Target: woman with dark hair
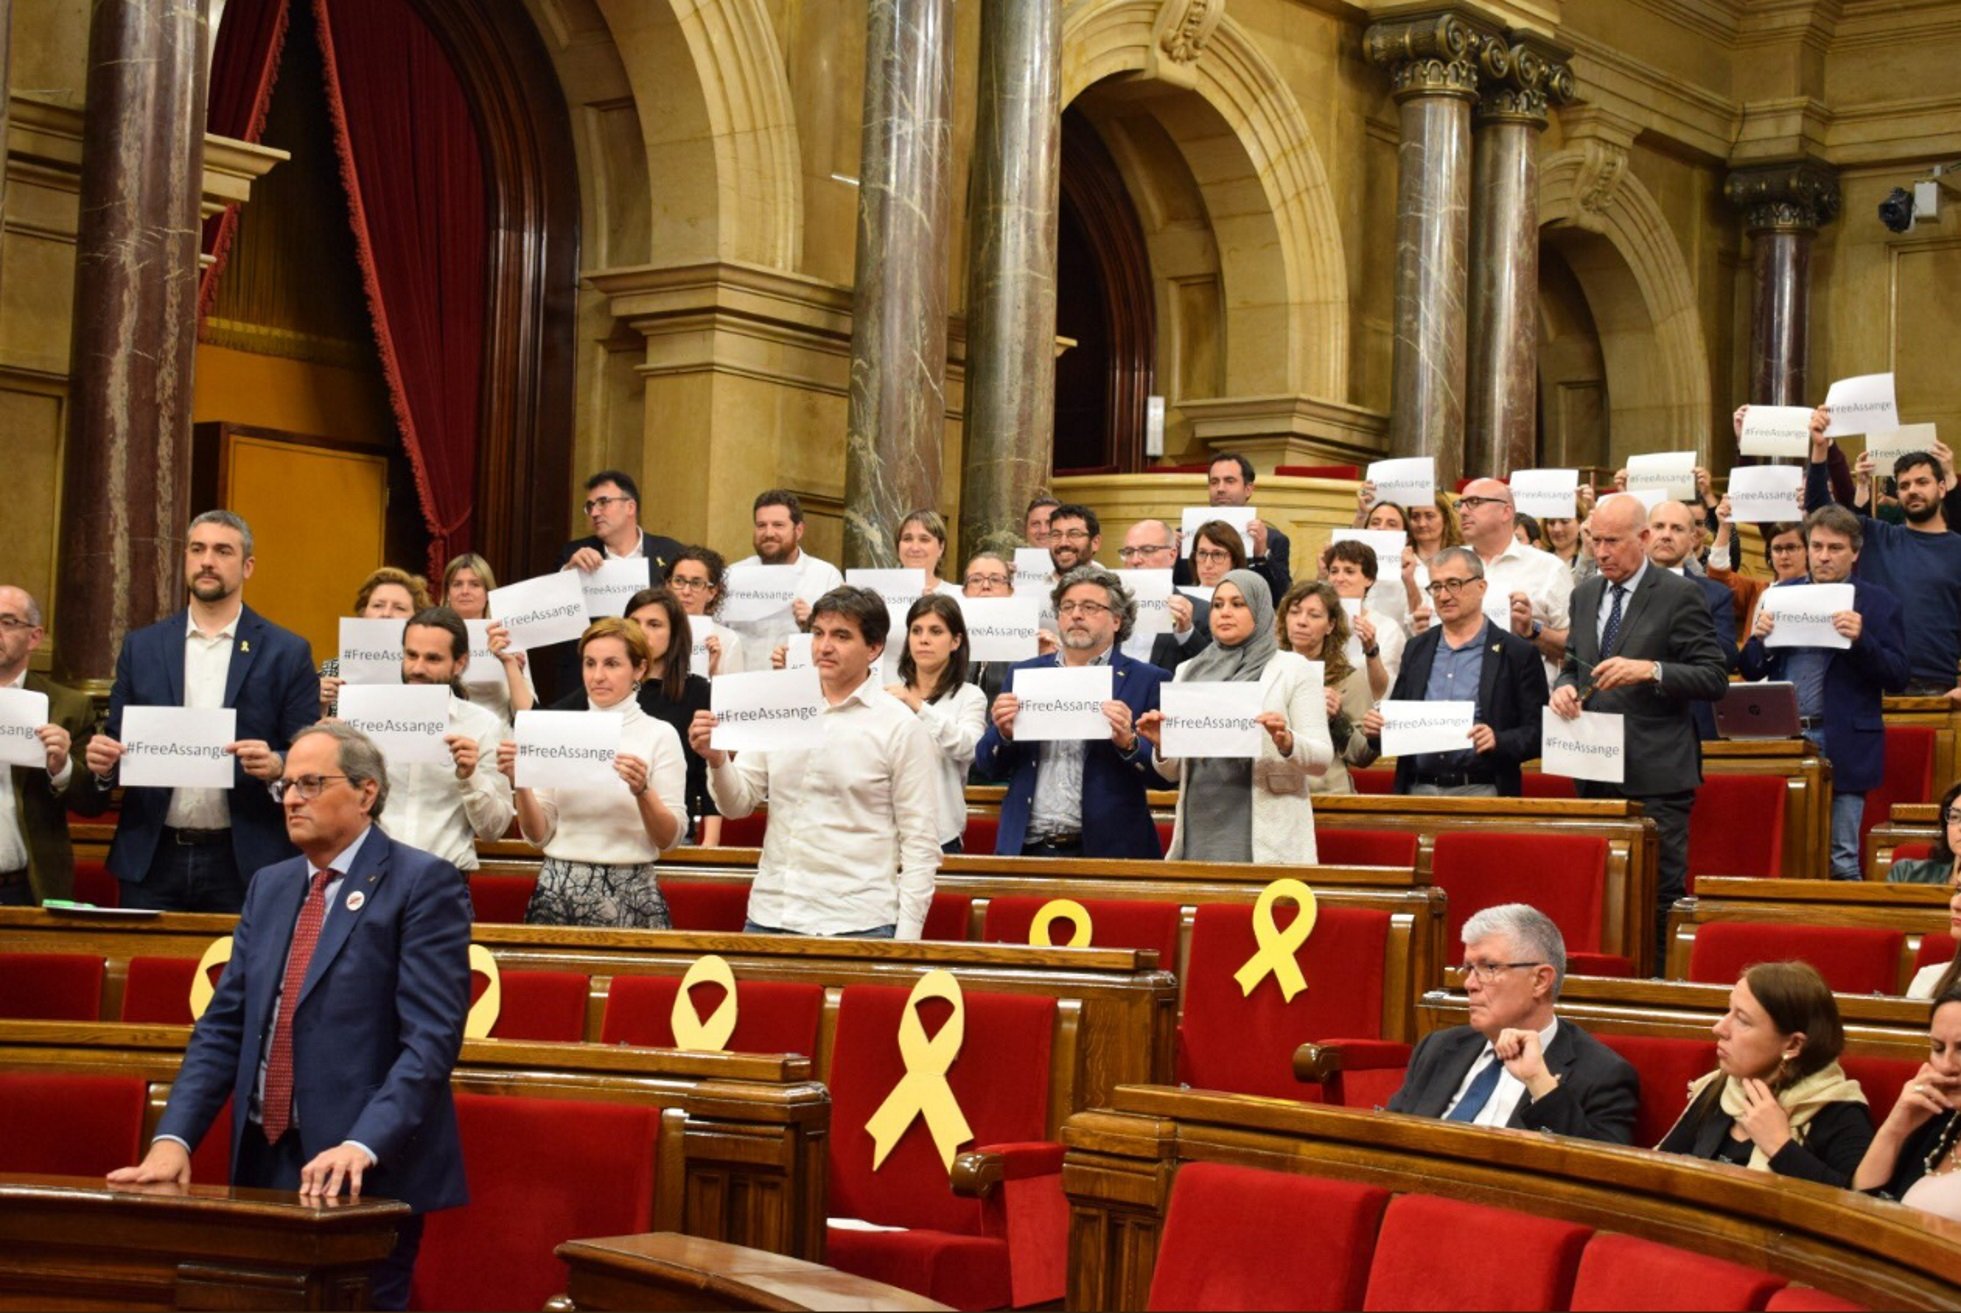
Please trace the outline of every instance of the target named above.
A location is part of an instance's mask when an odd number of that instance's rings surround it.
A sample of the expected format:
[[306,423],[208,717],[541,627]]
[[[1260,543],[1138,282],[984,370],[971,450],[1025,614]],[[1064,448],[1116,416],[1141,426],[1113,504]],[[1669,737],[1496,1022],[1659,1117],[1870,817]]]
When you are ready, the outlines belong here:
[[1236,528],[1224,521],[1212,520],[1202,524],[1194,531],[1191,555],[1192,568],[1198,585],[1212,590],[1228,572],[1246,569],[1247,561],[1244,542]]
[[739,673],[747,669],[740,636],[717,620],[724,598],[727,566],[723,557],[711,548],[690,544],[667,566],[666,583],[681,603],[689,619],[690,649],[700,648],[707,660],[692,662],[693,673],[711,678],[719,674]]
[[1929,1019],[1929,1058],[1903,1087],[1894,1107],[1881,1124],[1854,1177],[1853,1186],[1951,1220],[1961,1221],[1961,1116],[1956,1110],[1961,1104],[1961,986],[1951,986],[1936,996]]
[[942,772],[937,791],[942,851],[960,853],[966,820],[965,783],[986,725],[987,698],[978,685],[967,682],[969,659],[963,614],[955,597],[942,593],[930,593],[916,600],[908,611],[904,649],[897,662],[898,681],[885,689],[917,715],[938,752]]
[[1834,997],[1819,973],[1807,963],[1791,961],[1752,965],[1731,991],[1729,1009],[1712,1029],[1717,1041],[1718,1068],[1691,1084],[1689,1107],[1657,1148],[1832,1185],[1849,1186],[1874,1136],[1862,1089],[1838,1066],[1845,1036]]
[[[1928,858],[1894,860],[1889,870],[1888,882],[1943,885],[1950,887],[1950,936],[1961,943],[1961,863],[1957,863],[1957,847],[1961,842],[1961,781],[1949,787],[1940,800],[1937,816],[1940,824]],[[1935,962],[1919,970],[1907,988],[1908,998],[1933,998],[1961,985],[1961,948],[1948,963]]]
[[1379,755],[1360,728],[1373,702],[1366,669],[1353,667],[1345,655],[1350,633],[1347,615],[1333,586],[1321,581],[1304,580],[1294,583],[1281,600],[1274,623],[1278,648],[1323,664],[1324,704],[1334,759],[1323,772],[1306,777],[1310,793],[1349,794],[1355,791],[1347,766],[1368,766]]

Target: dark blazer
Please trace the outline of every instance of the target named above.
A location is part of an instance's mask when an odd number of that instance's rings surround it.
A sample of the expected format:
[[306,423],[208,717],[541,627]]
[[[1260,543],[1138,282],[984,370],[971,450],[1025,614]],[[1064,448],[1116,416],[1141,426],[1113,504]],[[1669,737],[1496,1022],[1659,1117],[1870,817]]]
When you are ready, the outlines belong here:
[[[1853,580],[1854,608],[1862,618],[1861,636],[1846,650],[1830,650],[1824,683],[1823,710],[1825,745],[1837,790],[1859,793],[1878,787],[1884,776],[1885,729],[1882,717],[1882,693],[1899,693],[1911,678],[1902,611],[1895,595],[1878,584]],[[1789,648],[1769,648],[1754,635],[1743,648],[1739,658],[1743,674],[1751,679],[1784,679]]]
[[[1250,559],[1247,567],[1265,579],[1269,586],[1276,609],[1292,582],[1290,566],[1291,547],[1290,540],[1286,534],[1269,523],[1268,532],[1268,554],[1264,557]],[[1197,580],[1189,557],[1182,557],[1174,566],[1174,584],[1181,586],[1193,586]]]
[[1192,627],[1182,634],[1166,632],[1155,637],[1150,654],[1150,663],[1169,675],[1185,660],[1205,649],[1212,641],[1209,626],[1210,601],[1203,598],[1188,598],[1193,604]]
[[[1738,648],[1737,635],[1738,620],[1734,595],[1728,585],[1707,576],[1685,573],[1684,577],[1695,583],[1702,592],[1715,628],[1718,644],[1725,657],[1726,671],[1734,670]],[[1699,739],[1707,741],[1718,738],[1712,703],[1697,701],[1691,707]]]
[[[684,545],[672,538],[643,531],[641,549],[649,564],[649,587],[662,586],[664,573],[684,549]],[[552,691],[569,696],[582,691],[577,642],[560,643],[556,682]],[[604,557],[608,549],[598,536],[588,536],[565,544],[559,556],[556,568],[563,569],[575,553],[584,548],[591,548]]]
[[[1129,753],[1120,752],[1111,741],[1101,740],[1085,744],[1082,808],[1084,855],[1089,857],[1161,859],[1162,845],[1145,794],[1157,777],[1150,764],[1152,745],[1140,736]],[[1008,781],[998,829],[997,854],[1018,855],[1023,850],[1032,808],[1040,746],[1003,738],[991,717],[977,748],[976,764],[991,782]],[[1159,687],[1167,677],[1161,669],[1112,650],[1113,696],[1129,705],[1134,717],[1159,706]],[[1056,665],[1058,657],[1049,655],[1014,664],[1001,691],[1011,693],[1017,671]]]
[[[1559,1078],[1559,1086],[1536,1102],[1523,1093],[1507,1125],[1623,1145],[1631,1143],[1639,1095],[1639,1077],[1630,1063],[1563,1017],[1544,1056],[1548,1071]],[[1427,1035],[1415,1048],[1403,1085],[1387,1104],[1388,1110],[1441,1119],[1452,1097],[1483,1050],[1487,1038],[1467,1025]]]
[[[364,1193],[403,1200],[419,1213],[457,1206],[468,1200],[450,1081],[470,1004],[470,906],[462,874],[449,863],[393,840],[377,827],[370,830],[326,915],[293,1019],[294,1094],[303,1156],[307,1159],[350,1139],[374,1151],[379,1164],[364,1177]],[[304,857],[260,870],[251,882],[235,933],[233,954],[211,1003],[195,1029],[156,1131],[197,1145],[228,1098],[232,1100],[232,1163],[245,1134],[262,1134],[244,1113],[255,1097],[257,1075],[310,871]],[[367,896],[357,911],[346,904],[357,890]]]
[[[1866,1104],[1848,1101],[1823,1105],[1808,1123],[1804,1142],[1793,1139],[1768,1160],[1769,1169],[1776,1174],[1847,1189],[1875,1133]],[[1749,1142],[1735,1142],[1727,1135],[1735,1120],[1717,1105],[1697,1121],[1693,1103],[1657,1148],[1662,1152],[1680,1153],[1711,1161],[1731,1161],[1748,1164]],[[1725,1150],[1742,1155],[1733,1159],[1726,1156]]]
[[[283,755],[296,732],[319,720],[319,681],[306,640],[244,607],[238,621],[222,705],[236,710],[239,740],[263,740]],[[105,733],[120,742],[124,708],[131,705],[182,706],[184,698],[184,649],[188,612],[182,610],[126,636],[118,657]],[[294,855],[280,811],[263,784],[234,763],[234,784],[228,795],[234,858],[240,873],[250,873]],[[141,884],[147,877],[169,805],[170,789],[127,788],[107,865],[119,880]]]
[[29,853],[29,885],[36,903],[73,897],[74,867],[66,810],[70,808],[89,815],[100,813],[108,795],[96,787],[85,763],[85,749],[93,731],[94,711],[89,697],[30,670],[23,679],[25,690],[47,694],[49,701],[49,723],[61,726],[70,735],[70,778],[64,790],[55,790],[44,767],[10,767],[16,817]]
[[1570,610],[1571,626],[1564,665],[1554,687],[1587,688],[1594,665],[1607,656],[1662,662],[1662,682],[1593,693],[1586,701],[1587,710],[1624,714],[1626,772],[1620,795],[1635,798],[1691,791],[1701,783],[1700,739],[1689,707],[1693,702],[1718,700],[1728,685],[1729,661],[1719,642],[1703,590],[1687,578],[1649,564],[1625,605],[1614,651],[1601,653],[1597,631],[1610,581],[1598,574],[1576,586]]
[[[1477,723],[1490,725],[1496,734],[1496,747],[1484,760],[1489,763],[1500,795],[1514,797],[1522,793],[1522,762],[1538,757],[1542,742],[1541,717],[1549,698],[1543,661],[1533,643],[1487,621],[1480,641],[1486,644],[1477,699]],[[1432,625],[1408,643],[1390,698],[1400,700],[1425,700],[1431,671],[1442,637],[1442,625]],[[1407,793],[1414,782],[1415,757],[1405,756],[1397,761],[1395,787],[1397,793]]]

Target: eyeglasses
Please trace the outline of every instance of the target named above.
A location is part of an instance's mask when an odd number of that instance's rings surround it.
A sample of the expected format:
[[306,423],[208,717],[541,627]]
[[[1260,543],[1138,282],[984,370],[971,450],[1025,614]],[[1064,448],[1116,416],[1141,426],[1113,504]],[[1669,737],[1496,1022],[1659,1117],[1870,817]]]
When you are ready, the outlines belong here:
[[1792,553],[1798,553],[1804,551],[1804,543],[1773,543],[1770,548],[1771,552],[1775,554]]
[[668,584],[671,589],[678,592],[705,592],[712,591],[715,585],[707,580],[700,580],[689,578],[674,577],[669,579]]
[[13,632],[19,632],[37,627],[32,623],[12,616],[0,616],[0,631]]
[[1460,496],[1457,501],[1457,507],[1460,512],[1466,509],[1472,509],[1485,505],[1494,505],[1507,504],[1506,499],[1493,497],[1475,496]]
[[1445,595],[1454,595],[1470,584],[1484,582],[1482,578],[1466,577],[1468,578],[1446,578],[1434,579],[1426,585],[1426,591],[1432,598],[1439,598]]
[[1057,615],[1063,617],[1079,614],[1092,618],[1112,612],[1113,608],[1105,604],[1089,600],[1074,600],[1061,603],[1057,608]]
[[587,499],[583,504],[585,513],[589,515],[600,509],[603,509],[615,504],[628,502],[634,499],[622,496],[601,496]]
[[1127,562],[1173,550],[1173,545],[1169,543],[1121,547],[1118,551],[1119,560]]
[[1231,561],[1232,557],[1231,553],[1222,549],[1202,548],[1196,548],[1193,553],[1194,559],[1214,563]]
[[1961,809],[1950,809],[1943,814],[1943,820],[1945,824],[1951,825],[1961,823]]
[[1009,576],[1001,573],[981,574],[968,574],[963,581],[968,588],[987,587],[1006,587],[1010,582]]
[[302,800],[309,801],[318,798],[330,780],[350,781],[352,777],[345,775],[306,775],[292,779],[279,778],[267,783],[267,789],[275,803],[281,803],[289,790],[297,793]]
[[1086,528],[1077,528],[1068,530],[1059,530],[1051,529],[1050,534],[1051,538],[1071,542],[1088,542],[1092,536]]
[[1467,962],[1462,964],[1462,971],[1467,977],[1474,973],[1482,983],[1490,984],[1506,970],[1531,968],[1547,964],[1543,962],[1533,961],[1511,962]]

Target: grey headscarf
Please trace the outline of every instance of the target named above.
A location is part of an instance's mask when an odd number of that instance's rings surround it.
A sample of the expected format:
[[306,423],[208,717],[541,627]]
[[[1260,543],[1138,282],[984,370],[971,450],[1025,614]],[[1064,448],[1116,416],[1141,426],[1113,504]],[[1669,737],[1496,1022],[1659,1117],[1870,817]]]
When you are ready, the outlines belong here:
[[1190,671],[1186,680],[1258,682],[1278,648],[1274,622],[1274,607],[1268,583],[1259,575],[1247,568],[1228,572],[1219,582],[1232,584],[1238,589],[1252,613],[1253,628],[1249,637],[1237,645],[1227,646],[1214,637],[1213,642],[1196,655],[1181,663],[1180,671]]

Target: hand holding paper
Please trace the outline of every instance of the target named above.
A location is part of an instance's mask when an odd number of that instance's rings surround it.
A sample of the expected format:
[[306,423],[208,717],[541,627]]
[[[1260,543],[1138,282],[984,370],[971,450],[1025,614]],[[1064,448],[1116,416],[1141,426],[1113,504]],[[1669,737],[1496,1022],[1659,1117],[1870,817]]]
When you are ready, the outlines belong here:
[[1541,769],[1544,773],[1618,785],[1625,782],[1624,716],[1615,713],[1581,712],[1575,719],[1565,719],[1557,715],[1542,717]]
[[1476,704],[1472,701],[1430,701],[1389,699],[1379,704],[1382,722],[1381,749],[1384,756],[1393,756],[1466,750],[1471,747],[1470,735],[1475,721]]
[[1759,610],[1773,619],[1773,627],[1764,642],[1766,647],[1810,647],[1848,649],[1852,642],[1833,621],[1836,614],[1854,611],[1855,589],[1851,583],[1782,585],[1767,588],[1760,596]]

